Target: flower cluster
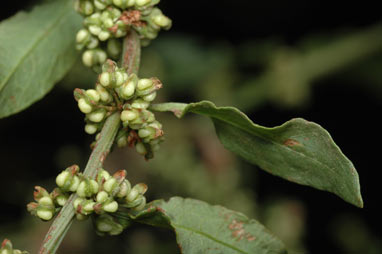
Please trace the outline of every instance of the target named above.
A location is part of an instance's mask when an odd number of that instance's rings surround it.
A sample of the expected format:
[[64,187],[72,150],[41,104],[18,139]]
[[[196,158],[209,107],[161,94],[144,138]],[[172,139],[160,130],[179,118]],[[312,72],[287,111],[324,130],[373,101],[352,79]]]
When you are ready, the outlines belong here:
[[27,251],[23,251],[15,249],[14,250],[11,241],[7,239],[4,239],[1,245],[0,252],[0,254],[28,254],[28,252]]
[[103,72],[99,76],[95,89],[82,90],[77,88],[74,92],[75,99],[77,100],[79,109],[86,115],[85,120],[86,121],[85,130],[88,134],[94,134],[100,131],[107,117],[114,112],[119,111],[122,123],[122,126],[118,133],[116,140],[119,147],[123,147],[128,145],[136,148],[137,152],[145,156],[146,160],[152,158],[154,153],[159,147],[159,143],[163,141],[163,134],[162,125],[155,119],[155,115],[148,109],[152,101],[156,98],[157,92],[162,87],[162,83],[156,78],[145,79],[140,79],[134,74],[128,75],[126,71],[122,68],[118,68],[115,62],[108,60],[102,67]]
[[82,58],[85,65],[92,68],[98,72],[102,64],[109,58],[117,60],[121,52],[122,38],[133,28],[140,36],[142,45],[148,45],[151,40],[156,38],[161,29],[169,29],[172,23],[170,19],[163,14],[160,9],[154,7],[160,0],[76,0],[75,9],[84,16],[84,28],[77,33],[76,40],[78,50],[85,50]]
[[28,210],[31,214],[36,216],[45,221],[52,219],[53,217],[67,201],[71,194],[76,193],[77,197],[73,202],[77,220],[84,220],[93,216],[97,230],[100,234],[108,234],[115,235],[120,233],[128,224],[114,218],[112,214],[122,209],[137,211],[142,210],[146,204],[146,199],[144,195],[147,190],[147,185],[141,183],[132,187],[130,183],[126,178],[126,170],[117,171],[112,177],[107,171],[100,169],[95,179],[90,179],[81,174],[77,165],[73,165],[63,171],[57,176],[56,181],[57,187],[49,194],[43,187],[35,186],[34,198],[36,202],[32,202],[27,205]]

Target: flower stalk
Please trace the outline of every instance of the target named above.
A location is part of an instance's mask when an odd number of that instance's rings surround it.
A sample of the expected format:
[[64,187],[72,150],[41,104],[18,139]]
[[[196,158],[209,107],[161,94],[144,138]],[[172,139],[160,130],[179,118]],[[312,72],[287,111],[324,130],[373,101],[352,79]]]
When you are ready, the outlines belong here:
[[[120,116],[120,112],[116,112],[108,117],[100,134],[100,137],[96,143],[90,157],[83,174],[87,177],[94,179],[99,171],[102,167],[105,160],[115,139],[118,130],[121,123]],[[52,224],[46,235],[39,251],[40,254],[54,254],[56,252],[69,229],[75,215],[75,211],[73,207],[73,202],[78,198],[78,194],[72,194]],[[140,58],[140,50],[141,52],[140,40],[135,31],[131,30],[126,37],[123,44],[123,50],[121,58],[121,65],[126,68],[129,74],[138,73]]]

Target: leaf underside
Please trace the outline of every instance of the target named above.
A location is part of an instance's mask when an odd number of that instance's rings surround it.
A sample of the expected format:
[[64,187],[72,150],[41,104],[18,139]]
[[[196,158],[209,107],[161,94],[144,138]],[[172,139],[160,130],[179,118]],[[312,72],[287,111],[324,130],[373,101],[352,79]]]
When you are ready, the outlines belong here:
[[0,118],[14,114],[26,108],[41,98],[67,73],[74,63],[78,55],[75,49],[75,34],[81,25],[81,18],[73,9],[73,1],[54,0],[46,2],[41,5],[36,7],[28,13],[24,12],[20,12],[0,24]]
[[332,139],[329,133],[318,124],[299,118],[291,120],[278,127],[268,128],[253,123],[244,113],[233,107],[217,107],[208,100],[196,103],[187,104],[179,103],[166,103],[153,105],[152,109],[158,111],[171,111],[179,118],[190,112],[210,117],[215,125],[216,132],[221,142],[226,148],[266,171],[290,181],[334,193],[346,201],[359,207],[363,207],[358,174],[352,163],[341,151]]
[[175,231],[178,244],[183,254],[194,254],[198,253],[209,254],[235,254],[239,253],[252,254],[277,254],[286,253],[284,244],[263,227],[261,224],[254,220],[249,219],[243,214],[225,208],[221,206],[213,206],[201,201],[190,199],[185,199],[178,197],[173,197],[167,202],[160,200],[152,202],[145,210],[134,216],[129,215],[135,220],[150,225],[172,228]]

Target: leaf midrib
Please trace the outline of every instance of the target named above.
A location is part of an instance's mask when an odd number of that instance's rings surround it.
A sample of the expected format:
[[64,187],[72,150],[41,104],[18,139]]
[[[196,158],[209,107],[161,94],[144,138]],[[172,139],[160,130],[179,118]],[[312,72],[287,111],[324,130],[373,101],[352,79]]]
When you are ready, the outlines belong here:
[[181,228],[200,235],[208,238],[218,243],[234,250],[244,254],[249,254],[249,253],[236,247],[219,240],[212,236],[206,233],[201,231],[195,230],[191,228],[181,225],[171,222],[171,224],[175,229],[177,228]]
[[[203,114],[202,112],[199,112],[199,114],[207,115],[208,116],[229,124],[248,133],[252,135],[254,135],[262,139],[270,142],[283,150],[287,150],[297,154],[313,161],[330,171],[337,176],[337,172],[331,167],[319,161],[313,157],[310,157],[306,155],[305,154],[283,146],[271,139],[268,139],[256,133],[254,133],[242,127],[234,122],[228,121],[218,116],[214,115]],[[249,122],[251,126],[256,128],[249,118],[245,117],[245,120]],[[187,112],[192,112],[192,108],[190,111],[188,106],[185,110]],[[231,110],[235,110],[234,109],[227,107],[227,109]],[[213,105],[216,110],[221,110],[217,108]],[[240,111],[236,112],[240,114]],[[242,113],[241,116],[243,117]]]
[[31,44],[31,45],[26,52],[20,59],[14,67],[6,77],[0,86],[0,92],[10,83],[8,82],[15,73],[21,64],[24,63],[25,59],[29,56],[40,43],[40,42],[44,41],[44,37],[51,33],[52,30],[60,23],[62,18],[67,14],[66,5],[63,12],[61,15],[57,16],[58,18],[53,22],[51,26],[48,26],[45,32],[41,33],[41,35],[37,37],[37,38],[33,44]]

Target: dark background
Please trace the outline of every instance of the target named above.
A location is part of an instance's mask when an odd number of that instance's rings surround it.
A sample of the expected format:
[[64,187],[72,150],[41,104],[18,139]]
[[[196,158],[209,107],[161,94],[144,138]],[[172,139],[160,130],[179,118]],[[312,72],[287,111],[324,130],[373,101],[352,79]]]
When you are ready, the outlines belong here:
[[[255,122],[267,126],[278,125],[294,117],[301,117],[318,123],[328,130],[345,155],[352,160],[360,175],[361,189],[365,205],[361,210],[344,202],[332,194],[293,184],[259,170],[254,190],[257,194],[259,206],[266,203],[269,197],[281,195],[296,197],[307,206],[307,231],[303,240],[309,253],[340,253],[344,251],[330,232],[329,223],[343,215],[358,219],[368,228],[368,235],[381,242],[380,173],[381,140],[380,123],[376,120],[381,117],[381,83],[368,84],[369,80],[351,80],[344,78],[364,63],[361,62],[315,81],[309,105],[290,109],[277,106],[268,101],[255,109],[245,110]],[[208,48],[222,42],[234,49],[247,41],[275,38],[292,47],[307,36],[317,33],[335,34],[339,30],[366,28],[381,21],[381,10],[371,1],[346,2],[340,3],[316,1],[193,1],[163,0],[160,5],[164,13],[173,19],[174,25],[168,34],[172,35],[198,38],[200,44]],[[55,177],[56,171],[51,169],[56,168],[55,157],[56,151],[66,144],[77,144],[85,153],[90,139],[80,131],[83,127],[82,116],[77,111],[75,103],[67,102],[72,93],[66,89],[55,88],[46,98],[20,114],[0,120],[0,145],[2,182],[0,186],[1,210],[0,224],[20,219],[25,214],[24,205],[20,205],[20,200],[25,199],[25,185],[31,190],[32,186],[43,178]],[[26,9],[34,2],[26,0],[0,7],[1,20],[13,15],[17,10]],[[173,100],[192,101],[196,96],[181,92],[169,95]],[[381,52],[364,60],[381,59]],[[234,61],[240,68],[240,58],[235,56]],[[242,73],[252,72],[250,68],[243,67]],[[378,89],[369,89],[377,84]],[[378,75],[382,75],[382,66]],[[260,71],[254,67],[253,72]],[[75,116],[69,112],[76,112]]]

